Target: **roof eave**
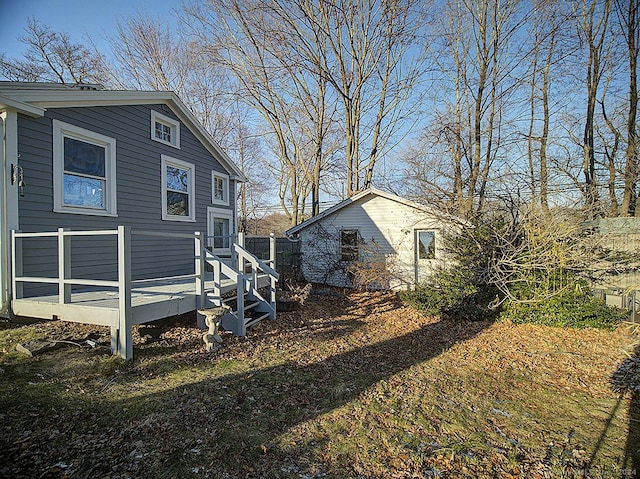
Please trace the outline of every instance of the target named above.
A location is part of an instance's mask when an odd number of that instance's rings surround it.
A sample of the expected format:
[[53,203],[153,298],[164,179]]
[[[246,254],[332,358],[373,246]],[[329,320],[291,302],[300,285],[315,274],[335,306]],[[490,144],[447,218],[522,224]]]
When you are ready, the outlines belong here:
[[29,116],[34,117],[40,117],[44,116],[45,109],[31,105],[30,104],[0,95],[0,111],[10,109],[12,109]]
[[[436,214],[432,208],[381,190],[375,188],[371,188],[362,191],[353,196],[342,201],[304,222],[287,230],[285,233],[288,236],[295,234],[307,227],[322,219],[367,196],[373,195],[385,198],[391,201],[395,201],[415,209],[431,214]],[[452,215],[450,219],[455,219]]]
[[175,93],[168,91],[125,91],[103,90],[83,90],[37,89],[1,88],[0,93],[2,98],[24,106],[25,111],[30,111],[25,107],[30,107],[31,115],[41,111],[43,115],[46,108],[80,107],[99,106],[116,106],[132,104],[167,104],[174,112],[192,131],[209,151],[236,181],[247,182],[246,177],[188,109]]

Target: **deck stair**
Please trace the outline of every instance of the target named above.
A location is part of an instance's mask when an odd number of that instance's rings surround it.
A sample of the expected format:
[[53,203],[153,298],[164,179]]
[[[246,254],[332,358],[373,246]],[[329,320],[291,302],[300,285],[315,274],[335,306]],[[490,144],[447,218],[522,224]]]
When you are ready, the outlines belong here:
[[[210,306],[229,306],[230,310],[221,320],[221,325],[224,329],[241,336],[245,336],[248,328],[255,325],[264,319],[275,319],[276,310],[275,287],[279,274],[265,261],[261,260],[249,252],[240,245],[234,244],[233,249],[237,259],[236,268],[230,266],[220,258],[205,249],[203,251],[203,258],[213,271],[213,288],[205,293],[205,305]],[[224,285],[235,285],[235,289],[227,287]]]

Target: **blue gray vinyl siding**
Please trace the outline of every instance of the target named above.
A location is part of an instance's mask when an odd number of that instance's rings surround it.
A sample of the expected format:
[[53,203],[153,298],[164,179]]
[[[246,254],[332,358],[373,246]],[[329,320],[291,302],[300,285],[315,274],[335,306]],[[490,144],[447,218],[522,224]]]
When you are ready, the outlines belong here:
[[[135,230],[181,233],[207,232],[207,207],[212,205],[211,170],[225,173],[224,169],[184,124],[180,125],[180,150],[152,140],[150,133],[150,108],[154,109],[171,118],[178,119],[166,105],[122,106],[48,109],[44,118],[35,119],[24,116],[18,118],[18,149],[26,185],[23,196],[19,198],[19,227],[22,232],[56,231],[60,227],[75,230],[93,230],[116,229],[118,225],[128,225]],[[116,153],[117,217],[95,216],[53,212],[53,118],[116,139]],[[193,240],[158,238],[134,236],[132,243],[132,272],[133,280],[194,273]],[[161,158],[163,154],[195,165],[195,222],[162,221]],[[75,278],[117,279],[116,237],[73,238],[72,243],[73,258],[72,273]],[[25,240],[23,250],[23,266],[25,275],[57,277],[57,247],[54,239],[40,240]],[[25,286],[25,296],[52,291],[49,287],[34,284]],[[230,210],[234,209],[235,187],[232,182],[230,186]]]

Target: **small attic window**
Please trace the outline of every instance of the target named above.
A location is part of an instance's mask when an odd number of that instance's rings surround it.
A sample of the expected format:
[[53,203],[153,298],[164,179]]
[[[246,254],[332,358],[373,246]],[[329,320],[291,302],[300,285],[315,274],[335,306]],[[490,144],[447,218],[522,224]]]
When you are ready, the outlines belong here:
[[151,112],[151,138],[156,141],[166,144],[175,148],[180,148],[180,122],[172,119],[152,109]]
[[222,205],[229,206],[229,176],[218,172],[212,171],[212,203]]

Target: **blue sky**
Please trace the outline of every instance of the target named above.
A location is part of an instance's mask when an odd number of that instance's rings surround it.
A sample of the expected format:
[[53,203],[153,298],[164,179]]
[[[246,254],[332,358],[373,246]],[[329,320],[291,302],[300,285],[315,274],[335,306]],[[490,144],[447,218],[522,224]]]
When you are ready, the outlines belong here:
[[73,42],[86,43],[86,38],[88,34],[104,52],[105,37],[113,34],[118,18],[125,18],[140,12],[153,12],[154,17],[165,11],[168,17],[173,9],[179,9],[181,5],[180,0],[19,0],[0,0],[0,16],[2,26],[0,30],[0,52],[5,52],[9,58],[20,57],[25,48],[16,38],[24,33],[27,17],[33,16],[37,19],[57,32],[69,34]]

